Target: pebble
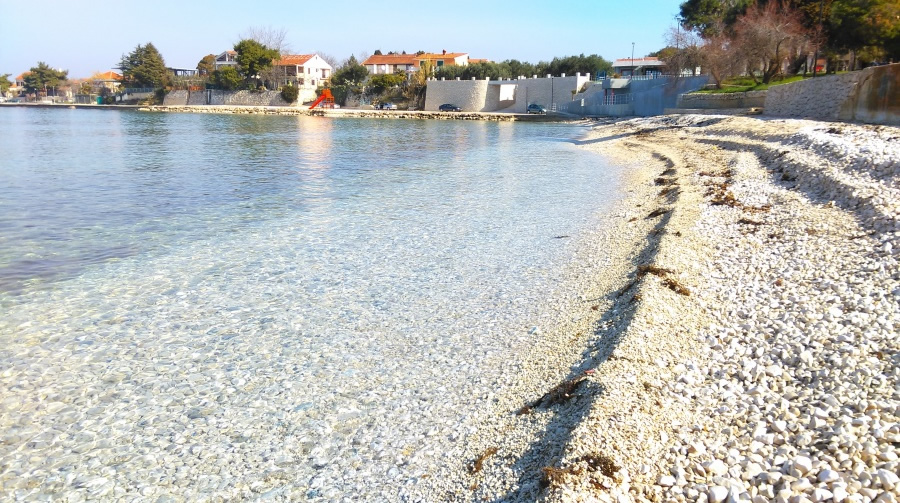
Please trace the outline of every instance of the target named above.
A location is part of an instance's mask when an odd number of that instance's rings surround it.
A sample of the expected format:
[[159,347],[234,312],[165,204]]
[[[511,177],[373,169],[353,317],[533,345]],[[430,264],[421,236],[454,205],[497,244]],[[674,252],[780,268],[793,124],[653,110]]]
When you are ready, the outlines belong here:
[[[705,304],[712,322],[697,334],[709,350],[704,379],[688,380],[683,372],[675,374],[679,386],[661,387],[686,398],[697,414],[686,422],[702,424],[698,429],[671,424],[674,445],[665,451],[664,468],[687,467],[680,494],[658,483],[658,501],[680,501],[693,490],[711,501],[856,502],[895,501],[900,495],[897,441],[900,408],[895,384],[900,376],[900,338],[895,336],[900,316],[900,265],[895,251],[900,237],[900,149],[898,128],[785,120],[762,124],[746,117],[671,116],[629,120],[620,128],[649,132],[641,149],[689,158],[691,168],[679,167],[682,184],[706,184],[726,178],[696,173],[729,170],[728,189],[745,208],[771,205],[767,211],[748,211],[740,207],[704,206],[695,229],[714,246],[715,254],[704,262],[704,280],[693,294]],[[664,365],[676,368],[679,358],[669,354]],[[793,181],[780,180],[787,173]]]

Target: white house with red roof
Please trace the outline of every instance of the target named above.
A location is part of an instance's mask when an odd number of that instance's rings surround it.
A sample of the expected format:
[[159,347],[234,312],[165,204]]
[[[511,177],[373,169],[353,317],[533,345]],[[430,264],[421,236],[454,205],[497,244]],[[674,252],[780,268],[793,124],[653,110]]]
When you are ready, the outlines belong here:
[[285,55],[273,63],[279,86],[290,84],[301,87],[318,87],[331,78],[333,71],[332,66],[317,54],[307,54],[305,55]]
[[435,53],[425,53],[416,56],[417,66],[420,66],[426,62],[430,62],[435,69],[445,66],[455,65],[462,66],[467,66],[469,62],[469,57],[468,53],[449,53],[444,49],[441,54]]
[[417,56],[413,54],[389,54],[385,55],[372,55],[361,63],[366,67],[370,75],[394,74],[400,71],[408,74],[415,72],[418,68]]
[[468,53],[449,53],[445,50],[440,53],[402,54],[372,55],[361,64],[368,70],[370,75],[391,74],[402,71],[407,74],[416,72],[423,64],[430,63],[433,69],[451,65],[466,66],[471,62],[488,60],[470,60]]

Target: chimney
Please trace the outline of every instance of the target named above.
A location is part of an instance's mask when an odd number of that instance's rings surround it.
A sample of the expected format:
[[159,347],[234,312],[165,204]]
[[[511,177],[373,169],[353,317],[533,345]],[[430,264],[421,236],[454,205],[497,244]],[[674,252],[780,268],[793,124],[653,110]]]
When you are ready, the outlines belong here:
[[445,49],[443,50],[442,51],[442,55],[446,55],[447,51]]

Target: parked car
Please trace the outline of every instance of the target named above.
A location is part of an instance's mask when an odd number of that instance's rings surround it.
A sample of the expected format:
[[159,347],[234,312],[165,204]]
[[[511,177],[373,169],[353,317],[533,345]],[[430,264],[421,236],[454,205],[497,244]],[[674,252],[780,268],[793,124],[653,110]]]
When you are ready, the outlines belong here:
[[461,108],[455,105],[451,104],[443,104],[439,106],[439,111],[446,112],[461,112]]
[[377,108],[381,109],[382,110],[397,110],[397,106],[395,104],[391,103],[387,102],[389,103],[385,103],[379,104]]
[[526,113],[529,114],[546,114],[546,108],[540,105],[532,103],[527,106]]

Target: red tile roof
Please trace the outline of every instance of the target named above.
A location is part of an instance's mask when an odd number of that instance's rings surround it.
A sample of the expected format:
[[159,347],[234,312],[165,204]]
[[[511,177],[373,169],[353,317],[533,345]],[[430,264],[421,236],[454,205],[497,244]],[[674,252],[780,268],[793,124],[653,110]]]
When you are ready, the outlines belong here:
[[467,53],[448,53],[443,54],[439,53],[427,53],[416,56],[416,60],[433,60],[454,59],[458,57],[467,55]]
[[92,76],[92,80],[104,80],[106,81],[115,80],[117,81],[122,79],[122,76],[112,71],[102,73],[98,73]]
[[373,55],[366,59],[362,64],[365,65],[379,65],[383,64],[394,65],[414,65],[417,59],[417,56],[413,54],[390,54],[386,55]]
[[276,66],[298,66],[304,64],[315,56],[315,54],[310,54],[308,55],[285,55],[279,60],[272,63]]

